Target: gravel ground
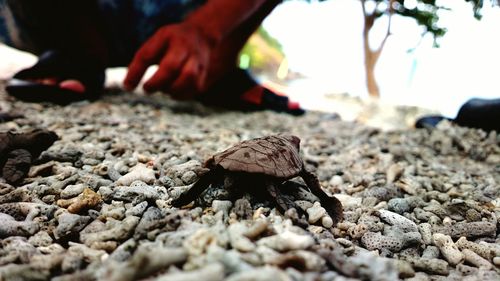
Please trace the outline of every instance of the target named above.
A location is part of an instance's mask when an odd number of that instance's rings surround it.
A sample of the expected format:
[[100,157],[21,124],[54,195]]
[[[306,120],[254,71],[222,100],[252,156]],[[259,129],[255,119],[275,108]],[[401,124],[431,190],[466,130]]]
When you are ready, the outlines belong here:
[[[247,114],[209,109],[196,104],[174,102],[159,96],[145,97],[122,93],[110,93],[97,102],[84,102],[65,107],[15,102],[0,92],[0,108],[5,111],[22,113],[26,118],[0,124],[1,131],[12,130],[22,131],[35,127],[53,130],[60,136],[59,140],[41,155],[23,183],[14,187],[0,182],[0,280],[264,280],[500,280],[500,135],[456,127],[444,122],[435,130],[408,130],[387,132],[340,120],[333,114],[311,112],[301,117],[265,112]],[[309,227],[304,229],[293,225],[290,219],[276,210],[272,202],[257,199],[248,194],[235,201],[226,200],[231,195],[223,186],[215,184],[193,204],[182,209],[172,208],[169,203],[198,179],[204,159],[242,140],[279,133],[295,134],[302,139],[301,153],[309,169],[317,174],[325,191],[335,195],[344,205],[344,220],[335,227],[329,227],[328,216],[312,195],[304,191],[293,194],[295,201],[309,213]]]

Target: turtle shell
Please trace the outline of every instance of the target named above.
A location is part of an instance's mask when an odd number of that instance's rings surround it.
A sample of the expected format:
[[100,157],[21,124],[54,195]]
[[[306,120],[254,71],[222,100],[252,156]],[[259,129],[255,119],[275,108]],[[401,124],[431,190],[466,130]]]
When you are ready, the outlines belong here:
[[277,135],[275,136],[268,136],[245,141],[241,142],[230,148],[222,152],[216,154],[205,163],[205,167],[213,168],[217,165],[228,171],[249,173],[262,174],[278,178],[287,179],[297,176],[303,170],[303,162],[300,157],[299,152],[300,138],[290,135]]

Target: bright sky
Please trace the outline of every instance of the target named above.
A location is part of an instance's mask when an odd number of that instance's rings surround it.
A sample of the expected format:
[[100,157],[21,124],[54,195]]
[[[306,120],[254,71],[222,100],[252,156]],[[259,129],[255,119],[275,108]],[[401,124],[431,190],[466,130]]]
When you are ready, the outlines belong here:
[[[440,4],[450,7],[452,11],[442,13],[440,24],[448,28],[448,33],[440,40],[441,48],[432,48],[432,40],[426,36],[419,44],[421,29],[410,19],[395,17],[393,21],[392,34],[387,43],[376,70],[383,101],[400,104],[417,105],[439,110],[446,115],[454,117],[460,105],[471,97],[483,97],[496,98],[500,97],[500,80],[498,76],[500,64],[500,38],[498,34],[500,26],[500,8],[492,8],[486,7],[483,11],[483,18],[480,22],[473,18],[471,10],[463,0],[443,0]],[[295,0],[283,2],[263,23],[268,32],[280,41],[289,60],[290,69],[307,74],[311,78],[293,85],[291,90],[301,94],[311,96],[326,93],[346,93],[367,97],[364,79],[363,58],[361,35],[363,21],[359,0],[340,0],[309,3],[305,1]],[[375,27],[377,31],[373,39],[380,40],[385,31],[387,21],[380,21]],[[407,51],[418,45],[414,52]]]

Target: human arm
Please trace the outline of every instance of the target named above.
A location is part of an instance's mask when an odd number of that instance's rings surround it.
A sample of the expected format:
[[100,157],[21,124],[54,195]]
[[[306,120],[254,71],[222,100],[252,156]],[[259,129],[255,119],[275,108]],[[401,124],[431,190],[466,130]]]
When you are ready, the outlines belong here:
[[183,22],[162,27],[139,49],[131,63],[124,83],[126,88],[132,89],[137,86],[148,67],[157,63],[159,67],[156,72],[144,85],[144,89],[148,92],[159,90],[169,92],[177,98],[189,98],[192,93],[201,92],[205,89],[204,81],[206,76],[211,52],[221,42],[258,10],[267,1],[280,1],[278,0],[208,0],[205,4],[188,16]]

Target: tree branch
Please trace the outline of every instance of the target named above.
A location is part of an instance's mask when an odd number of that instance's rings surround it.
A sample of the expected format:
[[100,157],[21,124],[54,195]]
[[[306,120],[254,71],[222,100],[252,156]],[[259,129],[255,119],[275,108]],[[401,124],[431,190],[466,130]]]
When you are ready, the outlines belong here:
[[374,55],[378,58],[380,55],[385,45],[388,38],[391,34],[390,30],[391,30],[392,17],[394,13],[394,11],[393,4],[395,0],[389,0],[388,13],[388,24],[386,33],[378,49],[373,53],[375,53]]
[[360,3],[361,3],[364,19],[364,25],[363,34],[367,36],[371,28],[373,27],[375,19],[375,12],[372,12],[371,14],[367,11],[365,6],[366,0],[361,0]]

